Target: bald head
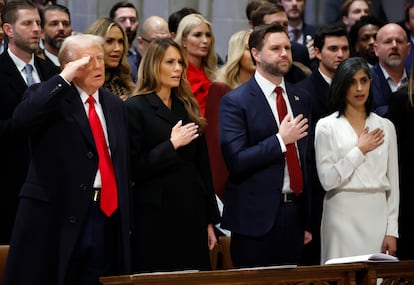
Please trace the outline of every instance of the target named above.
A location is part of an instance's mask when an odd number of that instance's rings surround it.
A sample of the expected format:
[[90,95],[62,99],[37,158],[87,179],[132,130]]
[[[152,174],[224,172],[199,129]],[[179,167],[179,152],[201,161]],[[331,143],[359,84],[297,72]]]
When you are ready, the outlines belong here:
[[142,26],[141,35],[142,36],[149,40],[157,38],[160,38],[169,37],[170,35],[169,31],[168,24],[164,19],[158,16],[151,16],[145,20]]
[[407,38],[406,33],[401,26],[395,23],[390,23],[385,25],[377,31],[377,41],[389,36],[389,35],[394,34],[399,37],[403,38],[404,41],[407,41]]
[[386,69],[398,69],[403,70],[407,58],[410,50],[410,44],[407,40],[407,36],[405,32],[400,25],[393,23],[389,23],[380,28],[377,33],[376,37],[376,41],[374,45],[375,54],[376,54],[382,67]]
[[148,46],[151,41],[157,38],[170,38],[170,34],[167,21],[159,16],[150,16],[143,22],[140,33],[139,37],[137,39],[137,44],[138,50],[142,57]]

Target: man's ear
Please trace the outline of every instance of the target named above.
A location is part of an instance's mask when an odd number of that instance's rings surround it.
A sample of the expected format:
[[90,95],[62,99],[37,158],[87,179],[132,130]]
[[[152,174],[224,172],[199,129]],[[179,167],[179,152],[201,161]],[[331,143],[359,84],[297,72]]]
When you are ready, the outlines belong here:
[[255,48],[251,48],[251,54],[254,59],[256,62],[260,62],[259,55],[259,51]]
[[12,25],[9,23],[4,23],[3,26],[3,30],[5,34],[6,34],[8,38],[13,38],[14,33]]

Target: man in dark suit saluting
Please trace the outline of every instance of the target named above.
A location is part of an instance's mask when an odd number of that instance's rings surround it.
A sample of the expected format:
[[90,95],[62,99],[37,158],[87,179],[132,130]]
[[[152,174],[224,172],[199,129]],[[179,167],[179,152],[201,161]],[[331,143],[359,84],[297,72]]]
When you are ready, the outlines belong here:
[[12,122],[15,128],[30,134],[30,144],[31,156],[27,177],[21,190],[18,210],[11,240],[4,281],[4,285],[35,284],[43,285],[86,284],[100,284],[98,280],[100,276],[130,273],[130,237],[128,171],[128,131],[125,106],[119,98],[101,87],[105,81],[103,39],[94,35],[77,35],[66,38],[62,45],[58,55],[62,68],[61,73],[42,83],[31,86],[26,92],[23,100],[16,109],[13,115]]
[[[18,194],[27,173],[29,154],[28,141],[27,136],[17,133],[11,122],[12,113],[21,100],[24,92],[29,84],[40,82],[48,79],[59,71],[56,66],[41,59],[34,54],[38,47],[41,33],[39,12],[36,6],[30,1],[8,1],[1,14],[4,32],[8,40],[8,48],[0,56],[0,88],[1,92],[0,101],[0,176],[2,195],[0,202],[0,244],[9,244],[10,236],[17,209],[18,199]],[[31,81],[29,82],[25,70],[30,68]]]
[[291,45],[285,28],[277,24],[256,27],[249,39],[249,46],[253,60],[256,64],[256,72],[253,78],[223,97],[220,107],[220,137],[223,156],[229,171],[229,177],[225,194],[222,226],[232,231],[231,256],[236,267],[244,267],[286,264],[299,264],[304,244],[311,240],[311,234],[306,230],[309,223],[309,194],[306,159],[308,118],[310,111],[309,99],[297,92],[293,86],[286,82],[283,77],[288,71],[292,63]]

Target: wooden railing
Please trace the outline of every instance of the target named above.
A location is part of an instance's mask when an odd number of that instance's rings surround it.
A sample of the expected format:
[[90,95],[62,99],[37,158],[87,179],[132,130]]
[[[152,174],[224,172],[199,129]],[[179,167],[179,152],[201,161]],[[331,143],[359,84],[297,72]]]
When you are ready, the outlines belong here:
[[397,285],[401,282],[405,284],[414,285],[414,261],[402,261],[394,263],[358,263],[342,264],[319,266],[301,266],[293,268],[262,268],[238,270],[220,270],[204,272],[178,272],[153,274],[139,274],[119,276],[104,277],[99,280],[105,285],[118,285],[125,284],[148,285],[152,284],[163,285],[182,285],[197,284],[202,285],[206,284],[227,285],[291,285],[296,284],[305,285],[309,284],[318,285],[330,285],[334,284],[343,285],[347,284],[352,285],[376,285],[378,278],[382,278],[383,284]]

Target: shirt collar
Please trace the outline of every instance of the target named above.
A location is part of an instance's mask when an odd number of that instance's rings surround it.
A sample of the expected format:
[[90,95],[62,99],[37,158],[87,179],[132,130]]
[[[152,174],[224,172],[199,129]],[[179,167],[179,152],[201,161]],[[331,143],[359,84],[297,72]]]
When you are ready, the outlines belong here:
[[46,49],[44,49],[45,56],[49,58],[56,66],[60,66],[60,64],[57,56],[51,53]]
[[256,70],[255,73],[255,79],[265,96],[267,97],[273,94],[276,87],[279,86],[283,89],[284,93],[286,92],[286,88],[283,76],[280,84],[278,85],[276,85],[265,78]]
[[[25,68],[26,64],[26,63],[18,57],[9,49],[7,49],[7,51],[12,60],[15,64],[18,70],[21,71]],[[33,53],[31,59],[27,64],[33,65],[31,66],[35,67],[34,62],[34,56]]]
[[329,77],[324,74],[320,69],[319,67],[318,70],[319,72],[323,78],[328,84],[329,85],[331,85],[332,81],[332,78]]
[[[379,64],[379,66],[383,73],[385,78],[387,81],[391,79],[392,80],[393,80],[387,71],[383,68],[381,64]],[[408,79],[407,74],[405,69],[404,69],[402,78],[400,80],[401,83],[405,82]],[[396,83],[398,83],[397,81]]]
[[294,31],[292,30],[294,29],[298,29],[300,31],[302,30],[303,24],[304,23],[300,23],[299,25],[295,27],[288,25],[288,32]]
[[[80,95],[81,100],[85,105],[89,97],[89,95],[82,89],[75,84],[74,85],[79,93]],[[95,100],[96,103],[99,103],[99,90],[97,90],[90,96],[93,96]]]

